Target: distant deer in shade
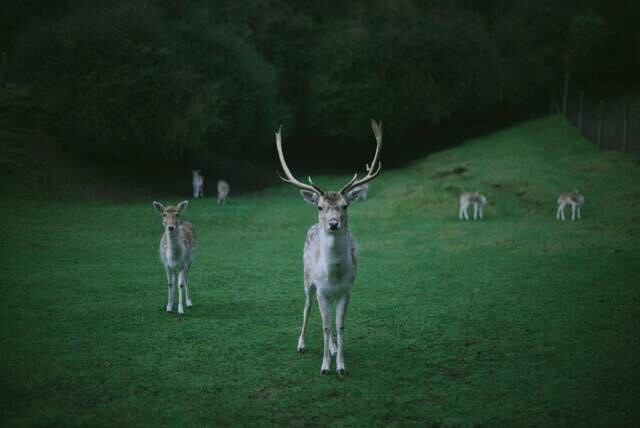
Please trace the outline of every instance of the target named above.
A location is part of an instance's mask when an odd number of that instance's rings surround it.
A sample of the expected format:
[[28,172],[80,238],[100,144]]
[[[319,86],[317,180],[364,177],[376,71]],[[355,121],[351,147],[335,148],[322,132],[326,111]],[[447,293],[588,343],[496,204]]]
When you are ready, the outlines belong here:
[[[345,367],[343,349],[344,322],[359,258],[359,246],[348,227],[347,207],[359,199],[363,190],[362,186],[377,176],[382,168],[379,158],[382,141],[382,124],[371,120],[371,124],[377,145],[371,165],[366,166],[367,174],[359,180],[357,174],[337,192],[322,190],[309,179],[309,184],[302,183],[293,176],[286,164],[282,148],[281,126],[276,135],[276,145],[282,169],[286,178],[279,177],[285,181],[301,189],[302,198],[318,210],[318,222],[308,230],[303,252],[305,301],[302,326],[297,348],[300,353],[305,349],[305,336],[312,299],[315,293],[319,306],[322,319],[324,338],[324,349],[321,370],[322,375],[329,373],[331,356],[336,355],[336,370],[341,377],[345,374]],[[335,301],[336,319],[337,347],[333,340],[331,303]]]
[[571,220],[575,220],[577,214],[577,219],[581,219],[581,207],[585,201],[583,196],[576,190],[572,191],[574,192],[561,193],[558,198],[557,202],[558,206],[556,215],[556,219],[560,219],[564,221],[565,219],[564,209],[566,205],[571,205],[572,209],[572,216]]
[[200,170],[192,170],[192,174],[193,178],[192,180],[193,190],[193,194],[194,198],[203,197],[203,191],[204,177],[200,174]]
[[219,204],[223,204],[224,206],[227,197],[229,193],[230,187],[228,183],[227,182],[223,180],[219,180],[217,184],[218,195],[218,199],[217,200]]
[[459,212],[459,218],[462,219],[469,220],[469,216],[467,211],[470,204],[473,204],[474,210],[473,219],[477,220],[478,218],[483,219],[483,213],[485,204],[486,205],[487,201],[486,197],[482,194],[478,192],[465,192],[460,195],[459,200],[460,205]]
[[184,313],[182,291],[185,290],[186,296],[186,306],[191,308],[192,304],[190,297],[188,274],[195,257],[197,246],[195,230],[192,223],[182,220],[181,216],[188,205],[188,201],[184,201],[175,206],[165,206],[161,203],[154,201],[153,206],[163,217],[164,234],[161,239],[159,248],[161,260],[165,268],[168,287],[168,299],[166,311],[171,312],[173,308],[174,289],[178,284],[178,312],[181,317]]

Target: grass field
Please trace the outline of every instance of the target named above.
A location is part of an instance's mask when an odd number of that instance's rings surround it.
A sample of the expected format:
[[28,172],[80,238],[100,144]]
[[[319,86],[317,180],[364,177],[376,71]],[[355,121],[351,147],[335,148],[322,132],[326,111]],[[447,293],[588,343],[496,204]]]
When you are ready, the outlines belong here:
[[[302,246],[307,229],[317,216],[292,186],[281,185],[258,193],[234,197],[222,208],[210,198],[192,201],[184,216],[196,225],[200,249],[190,277],[194,306],[180,322],[175,314],[165,314],[166,285],[157,247],[163,228],[150,200],[116,204],[106,199],[62,198],[11,193],[21,163],[4,160],[16,170],[0,177],[2,219],[0,255],[3,283],[0,301],[0,414],[3,426],[92,426],[315,425],[408,426],[638,426],[640,419],[640,168],[630,157],[616,152],[599,152],[559,118],[549,116],[434,155],[399,170],[385,170],[372,184],[369,200],[350,207],[350,225],[361,246],[361,261],[346,322],[346,377],[320,376],[322,348],[320,316],[314,303],[305,355],[295,352],[303,308]],[[462,222],[457,219],[457,193],[462,190],[483,190],[490,202],[483,222]],[[555,221],[556,194],[577,188],[586,195],[581,222]],[[346,177],[313,177],[322,187],[337,187]],[[187,194],[163,201],[176,203]]]

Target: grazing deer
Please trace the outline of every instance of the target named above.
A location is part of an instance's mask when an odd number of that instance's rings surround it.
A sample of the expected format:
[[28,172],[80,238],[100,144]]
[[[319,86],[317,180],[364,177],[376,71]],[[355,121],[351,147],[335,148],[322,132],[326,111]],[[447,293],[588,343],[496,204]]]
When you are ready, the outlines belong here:
[[571,220],[575,220],[577,213],[577,218],[581,220],[581,207],[584,203],[584,197],[576,190],[572,191],[574,192],[564,193],[560,194],[557,201],[558,205],[556,216],[557,219],[565,220],[564,209],[567,204],[571,205],[572,209],[572,216]]
[[154,201],[153,206],[163,217],[163,225],[165,230],[160,243],[160,257],[166,272],[168,287],[168,302],[165,310],[170,313],[173,308],[173,299],[176,282],[178,286],[178,312],[181,317],[184,313],[182,293],[183,287],[186,293],[186,307],[192,307],[188,285],[188,273],[195,256],[197,245],[194,226],[189,222],[183,222],[180,217],[188,205],[188,201],[184,201],[175,206],[165,206],[159,202]]
[[223,180],[219,180],[217,184],[218,195],[218,199],[217,200],[219,204],[223,204],[224,205],[229,192],[230,188],[229,184],[225,181]]
[[[382,141],[382,124],[372,120],[371,124],[377,145],[371,166],[366,165],[367,174],[359,180],[357,174],[337,192],[320,190],[309,177],[309,184],[302,183],[293,176],[287,165],[283,154],[281,136],[281,127],[275,135],[277,149],[281,165],[286,177],[281,179],[301,189],[301,195],[306,202],[316,207],[318,211],[318,222],[308,230],[303,252],[305,301],[302,326],[297,348],[300,353],[306,348],[304,340],[313,294],[316,294],[322,319],[324,338],[324,348],[321,375],[329,373],[331,356],[336,355],[336,368],[339,375],[343,376],[345,372],[343,349],[344,320],[349,302],[351,289],[356,275],[356,270],[359,257],[359,247],[357,241],[348,229],[347,206],[358,200],[363,190],[361,186],[377,176],[381,168],[379,157]],[[337,347],[333,341],[331,303],[335,301],[336,315]]]
[[469,220],[467,210],[470,204],[473,204],[474,210],[473,219],[477,221],[478,217],[482,220],[484,207],[487,202],[486,197],[482,194],[478,192],[463,192],[459,198],[460,207],[459,212],[459,218]]
[[203,197],[203,191],[204,177],[200,174],[200,170],[192,170],[193,180],[192,179],[193,189],[193,194],[194,198]]

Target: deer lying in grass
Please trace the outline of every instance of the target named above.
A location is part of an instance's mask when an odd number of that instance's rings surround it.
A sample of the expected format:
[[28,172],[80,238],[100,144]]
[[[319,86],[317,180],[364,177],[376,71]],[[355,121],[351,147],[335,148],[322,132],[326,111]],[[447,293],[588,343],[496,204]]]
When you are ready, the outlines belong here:
[[163,217],[163,224],[165,231],[160,242],[160,258],[165,268],[168,286],[168,302],[165,310],[170,313],[173,308],[173,299],[175,286],[178,285],[178,312],[181,317],[184,313],[182,293],[183,287],[186,294],[186,307],[192,307],[188,285],[188,273],[196,253],[197,244],[194,226],[189,222],[183,221],[180,217],[188,205],[188,201],[184,201],[175,206],[165,206],[159,202],[154,201],[153,206]]
[[193,194],[194,198],[203,197],[203,191],[204,177],[200,174],[200,170],[192,170],[192,174],[193,178],[192,182],[193,188]]
[[574,192],[564,193],[560,194],[557,201],[558,207],[556,215],[556,219],[560,219],[565,220],[564,209],[567,204],[571,205],[572,209],[572,220],[575,220],[577,213],[577,218],[581,220],[581,207],[584,203],[584,197],[576,189]]
[[[293,176],[287,165],[283,154],[281,136],[281,126],[276,135],[276,145],[281,165],[286,177],[281,179],[298,187],[304,200],[318,209],[318,222],[308,230],[303,252],[305,301],[302,327],[297,347],[299,352],[303,352],[305,348],[305,334],[313,295],[315,292],[321,313],[324,336],[324,348],[321,375],[329,373],[331,356],[336,354],[336,368],[339,375],[343,376],[345,372],[343,349],[344,321],[356,272],[359,255],[358,243],[348,228],[347,208],[349,204],[357,201],[363,190],[363,185],[377,176],[381,168],[381,164],[378,160],[382,142],[382,125],[370,120],[377,144],[375,153],[371,166],[366,166],[367,174],[358,180],[357,174],[337,192],[324,192],[309,179],[309,184],[302,183]],[[333,341],[331,303],[335,301],[336,313],[337,347]]]
[[459,212],[459,218],[469,220],[467,210],[470,204],[473,204],[474,210],[473,219],[475,220],[483,218],[483,211],[487,201],[485,196],[478,192],[463,192],[459,198],[460,207]]
[[229,192],[230,188],[229,184],[225,181],[223,180],[219,180],[217,184],[218,195],[218,199],[217,200],[219,204],[223,204],[224,205]]

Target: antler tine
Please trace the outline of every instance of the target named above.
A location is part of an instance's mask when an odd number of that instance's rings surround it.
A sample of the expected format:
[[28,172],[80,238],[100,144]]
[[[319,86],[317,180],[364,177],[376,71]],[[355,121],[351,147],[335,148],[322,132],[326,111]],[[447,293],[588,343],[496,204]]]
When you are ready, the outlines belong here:
[[376,141],[376,150],[371,164],[365,164],[367,173],[364,177],[357,181],[357,173],[340,191],[340,193],[344,194],[350,190],[363,184],[373,179],[380,173],[382,164],[379,160],[380,150],[381,149],[383,132],[382,131],[382,121],[376,124],[375,120],[371,119],[370,122]]
[[299,181],[293,176],[286,163],[283,152],[282,147],[282,140],[281,136],[282,124],[278,130],[275,134],[276,140],[276,144],[280,162],[283,170],[287,178],[281,176],[278,172],[279,178],[286,182],[292,184],[301,189],[311,191],[320,195],[322,195],[325,193],[320,188],[316,186],[312,183],[308,184],[303,183]]

